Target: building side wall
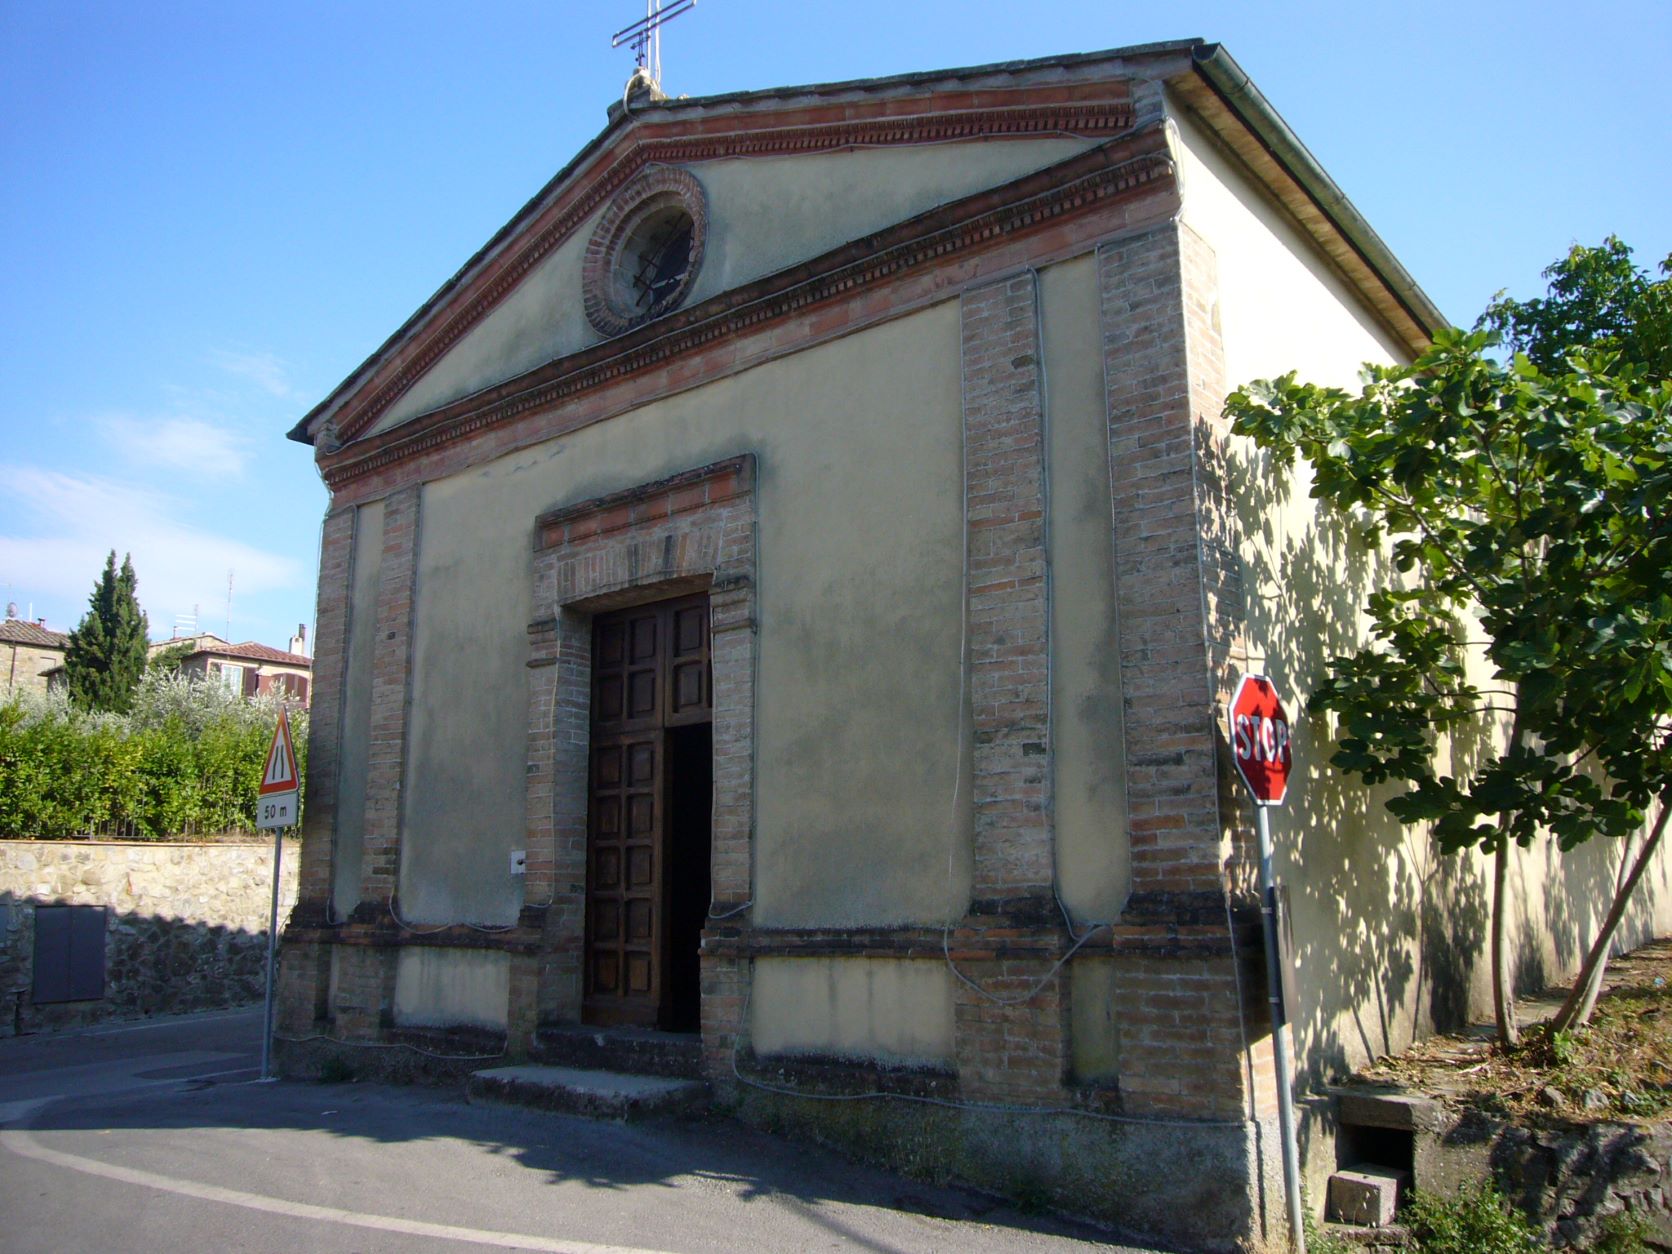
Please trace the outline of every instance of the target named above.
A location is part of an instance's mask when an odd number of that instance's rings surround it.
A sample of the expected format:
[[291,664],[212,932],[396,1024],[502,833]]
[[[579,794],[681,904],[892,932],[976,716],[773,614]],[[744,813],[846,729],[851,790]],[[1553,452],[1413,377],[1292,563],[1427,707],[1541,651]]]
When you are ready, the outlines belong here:
[[[1441,855],[1422,829],[1404,829],[1381,806],[1389,790],[1367,790],[1328,766],[1334,732],[1327,720],[1304,714],[1304,698],[1325,677],[1329,657],[1356,649],[1365,637],[1361,608],[1371,590],[1397,577],[1387,563],[1313,506],[1308,469],[1275,476],[1251,441],[1230,440],[1226,469],[1236,506],[1241,571],[1247,594],[1249,666],[1271,675],[1287,698],[1294,725],[1295,777],[1285,806],[1271,812],[1277,874],[1291,887],[1299,992],[1297,1054],[1303,1077],[1314,1086],[1429,1032],[1491,1015],[1488,935],[1491,868],[1484,857]],[[1392,341],[1323,260],[1199,127],[1181,116],[1178,147],[1184,188],[1184,219],[1212,243],[1219,260],[1219,317],[1231,386],[1293,370],[1305,380],[1354,390],[1361,363],[1397,360]],[[1527,991],[1571,974],[1585,952],[1613,888],[1617,851],[1595,846],[1565,856],[1545,841],[1514,856],[1510,937],[1518,987]],[[1672,927],[1672,863],[1664,859],[1645,883],[1620,937],[1627,948]],[[1334,1162],[1326,1128],[1313,1122],[1303,1136],[1315,1197]],[[1457,746],[1457,765],[1462,769],[1468,746]],[[1482,681],[1491,672],[1476,659]]]
[[9,642],[0,642],[0,697],[22,692],[46,693],[49,686],[46,672],[63,664],[65,651]]

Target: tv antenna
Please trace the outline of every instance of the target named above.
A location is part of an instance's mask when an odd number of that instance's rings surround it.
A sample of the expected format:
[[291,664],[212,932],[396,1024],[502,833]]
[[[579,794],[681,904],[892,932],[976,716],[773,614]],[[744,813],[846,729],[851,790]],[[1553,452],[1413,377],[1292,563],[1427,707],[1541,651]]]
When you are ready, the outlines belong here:
[[662,77],[661,54],[661,26],[695,7],[697,0],[674,0],[664,9],[661,0],[646,0],[646,16],[612,36],[611,47],[630,46],[635,50],[636,70],[646,74],[659,89]]

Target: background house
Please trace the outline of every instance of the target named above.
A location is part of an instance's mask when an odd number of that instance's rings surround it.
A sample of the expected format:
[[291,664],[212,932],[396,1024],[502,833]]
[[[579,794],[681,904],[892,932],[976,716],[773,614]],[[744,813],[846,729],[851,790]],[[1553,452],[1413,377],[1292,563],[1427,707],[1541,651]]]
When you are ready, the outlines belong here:
[[[653,1033],[752,1117],[1093,1213],[1194,1246],[1229,1243],[1264,1225],[1281,1194],[1248,808],[1227,764],[1224,709],[1242,673],[1264,670],[1297,699],[1350,639],[1380,563],[1314,514],[1304,475],[1274,476],[1221,418],[1232,385],[1292,369],[1322,383],[1351,384],[1361,362],[1409,360],[1445,320],[1222,47],[1188,41],[1018,63],[692,99],[629,95],[598,136],[298,427],[332,493],[321,555],[318,658],[300,899],[284,939],[280,1056],[289,1068],[378,1065],[390,1043],[462,1033],[518,1056],[555,1057],[579,1036],[624,1068]],[[1303,1084],[1313,1085],[1485,1001],[1480,869],[1466,857],[1444,861],[1326,767],[1328,726],[1300,720],[1291,803],[1275,824],[1294,911]],[[1553,975],[1577,961],[1608,851],[1559,859],[1541,848],[1517,862],[1520,967]],[[1332,1126],[1321,1104],[1303,1131],[1313,1198],[1336,1163]],[[1626,938],[1672,923],[1664,871]]]
[[180,673],[208,677],[245,696],[275,696],[306,704],[310,699],[313,660],[306,653],[306,626],[300,625],[288,651],[250,641],[234,644],[208,632],[150,644],[149,653],[153,659],[168,652]]
[[8,604],[5,620],[0,621],[0,701],[15,692],[28,691],[46,692],[52,681],[51,676],[61,670],[68,641],[66,634],[46,629],[44,619],[32,622],[18,617],[16,604]]

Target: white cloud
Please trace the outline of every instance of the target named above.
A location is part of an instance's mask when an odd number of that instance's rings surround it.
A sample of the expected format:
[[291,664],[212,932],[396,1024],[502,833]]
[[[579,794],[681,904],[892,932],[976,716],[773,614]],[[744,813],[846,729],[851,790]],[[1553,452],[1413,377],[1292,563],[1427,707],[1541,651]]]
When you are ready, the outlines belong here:
[[228,570],[236,572],[235,597],[301,587],[307,575],[301,562],[182,521],[189,504],[167,492],[106,477],[15,466],[0,468],[0,479],[7,483],[16,519],[28,517],[40,537],[0,535],[0,567],[9,583],[31,590],[32,598],[56,598],[75,606],[83,605],[112,548],[120,558],[130,552],[139,583],[138,598],[150,616],[153,635],[166,633],[175,616],[200,606],[203,622],[212,625],[225,614]]
[[224,371],[253,383],[267,393],[281,399],[292,399],[296,391],[290,381],[288,366],[273,353],[242,353],[224,350],[214,350],[210,355],[212,361]]
[[250,441],[245,437],[204,420],[181,417],[156,420],[143,420],[125,416],[107,416],[97,420],[97,424],[114,451],[132,463],[209,477],[241,477],[251,459]]

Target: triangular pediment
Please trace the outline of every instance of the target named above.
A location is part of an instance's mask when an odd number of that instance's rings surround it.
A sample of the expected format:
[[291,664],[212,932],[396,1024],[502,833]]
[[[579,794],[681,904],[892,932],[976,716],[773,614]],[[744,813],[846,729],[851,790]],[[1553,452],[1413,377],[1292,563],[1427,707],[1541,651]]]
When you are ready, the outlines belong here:
[[298,438],[344,444],[385,430],[612,337],[586,319],[586,245],[615,198],[649,168],[671,165],[694,176],[706,200],[708,237],[701,266],[683,307],[712,299],[935,208],[1039,171],[1134,129],[1132,83],[1116,59],[1107,66],[1085,65],[1071,77],[1060,68],[996,67],[944,77],[929,75],[658,104],[629,113],[616,108],[609,126],[365,364],[291,433]]
[[[1227,57],[1215,46],[1192,41],[1009,65],[652,104],[630,110],[614,105],[610,124],[385,344],[290,433],[317,446],[323,469],[378,452],[379,465],[404,455],[394,445],[425,447],[532,406],[545,406],[775,316],[850,293],[857,285],[1045,227],[1058,215],[1085,211],[1112,194],[1173,177],[1165,127],[1172,92],[1205,114],[1229,143],[1262,131],[1212,80]],[[1304,182],[1270,159],[1259,173],[1323,244],[1409,323],[1412,341],[1424,335],[1424,310],[1410,311],[1326,208],[1319,213]],[[1262,145],[1244,144],[1255,167]]]

